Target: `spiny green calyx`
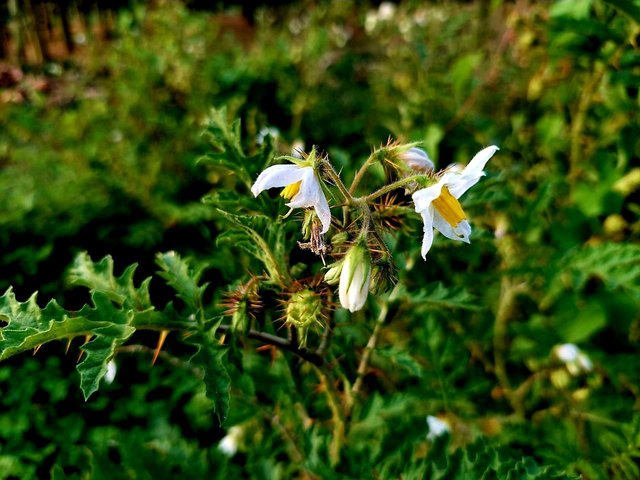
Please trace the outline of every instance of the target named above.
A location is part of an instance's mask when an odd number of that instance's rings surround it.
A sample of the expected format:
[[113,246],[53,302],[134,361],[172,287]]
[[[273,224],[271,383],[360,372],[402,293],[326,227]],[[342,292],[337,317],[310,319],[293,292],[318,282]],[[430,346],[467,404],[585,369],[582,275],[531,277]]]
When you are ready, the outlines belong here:
[[325,303],[321,294],[309,288],[305,288],[291,294],[290,298],[286,301],[285,314],[285,324],[296,329],[298,336],[300,346],[306,346],[309,329],[315,326],[322,326],[325,315],[324,316]]

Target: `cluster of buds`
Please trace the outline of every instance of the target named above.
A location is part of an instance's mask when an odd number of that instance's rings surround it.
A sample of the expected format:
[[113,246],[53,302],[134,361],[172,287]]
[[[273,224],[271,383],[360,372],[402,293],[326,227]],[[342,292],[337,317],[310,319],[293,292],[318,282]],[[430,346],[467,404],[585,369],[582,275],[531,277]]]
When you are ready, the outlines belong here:
[[[392,229],[402,224],[393,215],[385,215],[385,211],[396,205],[396,211],[411,214],[410,209],[393,204],[396,198],[391,192],[399,191],[411,196],[415,212],[419,213],[424,223],[421,253],[424,259],[433,244],[434,230],[453,240],[469,243],[471,228],[466,215],[458,199],[484,175],[484,167],[498,149],[494,146],[483,149],[464,168],[454,167],[437,173],[428,154],[414,144],[390,143],[373,152],[356,174],[350,188],[346,187],[326,156],[319,155],[315,148],[308,154],[279,157],[289,163],[270,166],[259,175],[251,190],[255,196],[270,188],[282,188],[281,196],[287,200],[289,209],[302,208],[305,212],[302,231],[305,242],[299,242],[300,247],[319,255],[325,264],[325,256],[332,256],[334,261],[328,265],[324,280],[328,285],[337,285],[340,304],[351,312],[356,312],[365,306],[369,291],[382,292],[395,283],[395,267],[391,255],[380,233],[385,227]],[[297,328],[305,339],[309,327],[319,322],[316,312],[320,310],[312,290],[303,290],[292,295],[286,309],[286,323]],[[380,162],[386,172],[387,184],[371,194],[359,197],[353,195],[367,169],[375,162]],[[342,206],[342,222],[333,216],[326,194],[333,185],[343,200],[334,206]],[[331,241],[325,243],[325,236],[334,225]],[[373,202],[381,198],[385,199],[382,204]]]

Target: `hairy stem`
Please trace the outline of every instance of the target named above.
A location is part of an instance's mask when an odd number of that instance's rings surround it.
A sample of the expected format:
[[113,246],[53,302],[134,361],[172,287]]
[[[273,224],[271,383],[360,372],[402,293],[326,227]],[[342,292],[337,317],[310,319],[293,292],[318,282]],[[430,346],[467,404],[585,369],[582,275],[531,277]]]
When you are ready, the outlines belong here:
[[370,166],[372,165],[377,158],[377,152],[373,152],[367,159],[356,173],[352,182],[349,189],[349,193],[353,194]]
[[373,200],[385,194],[408,184],[412,182],[417,180],[426,178],[426,176],[422,174],[418,174],[416,175],[412,175],[396,181],[385,186],[374,192],[362,198],[366,203],[370,203]]
[[351,205],[353,201],[353,197],[342,181],[339,175],[333,166],[329,161],[325,159],[321,162],[324,168],[323,171],[326,175],[333,183],[339,190],[343,197],[344,202],[348,205]]

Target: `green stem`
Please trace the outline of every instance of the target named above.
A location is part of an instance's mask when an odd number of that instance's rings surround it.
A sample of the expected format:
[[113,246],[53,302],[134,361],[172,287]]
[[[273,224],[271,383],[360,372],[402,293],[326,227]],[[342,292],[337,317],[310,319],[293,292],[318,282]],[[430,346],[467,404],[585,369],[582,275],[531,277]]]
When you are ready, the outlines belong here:
[[373,164],[377,157],[377,152],[373,152],[367,159],[357,172],[353,180],[349,189],[349,193],[353,194],[364,176],[369,167]]
[[339,175],[336,171],[331,163],[327,160],[323,160],[321,164],[325,167],[324,172],[330,180],[334,183],[341,193],[343,197],[344,201],[347,205],[351,205],[354,199],[353,197],[342,181]]
[[397,189],[419,179],[427,178],[422,174],[418,174],[409,176],[387,185],[372,193],[362,198],[362,200],[368,203],[377,198],[387,193]]

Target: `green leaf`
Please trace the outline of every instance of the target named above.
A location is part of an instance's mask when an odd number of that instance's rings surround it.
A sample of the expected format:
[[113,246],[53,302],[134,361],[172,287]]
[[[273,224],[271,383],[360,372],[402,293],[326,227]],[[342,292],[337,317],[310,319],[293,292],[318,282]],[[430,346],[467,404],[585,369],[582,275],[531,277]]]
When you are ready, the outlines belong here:
[[190,260],[182,258],[174,251],[164,253],[160,253],[156,255],[156,263],[161,269],[159,275],[165,279],[170,286],[176,290],[178,296],[184,301],[186,305],[192,313],[203,312],[202,296],[207,287],[207,283],[199,287],[199,281],[205,268],[197,268],[195,269],[190,266]]
[[391,300],[401,299],[410,301],[412,308],[421,311],[433,311],[441,309],[451,309],[480,310],[481,308],[477,303],[477,299],[465,289],[462,287],[453,287],[449,288],[439,281],[428,285],[415,294],[410,294],[401,286],[397,288],[397,292]]
[[[53,300],[42,310],[38,307],[35,293],[25,302],[18,302],[10,288],[0,299],[0,318],[8,323],[0,331],[0,361],[18,353],[35,348],[50,341],[70,338],[88,333],[96,325],[91,323],[88,319],[80,315],[72,317]],[[110,323],[106,322],[97,326],[106,326]]]
[[263,215],[238,215],[218,209],[220,214],[237,228],[219,236],[216,242],[224,242],[230,240],[238,247],[242,248],[248,253],[262,262],[271,281],[276,284],[284,284],[284,279],[288,276],[287,257],[285,249],[284,230],[281,224]]
[[195,355],[191,358],[191,362],[204,370],[204,380],[206,388],[206,396],[213,401],[214,411],[218,417],[220,424],[224,423],[228,414],[230,398],[230,390],[231,380],[222,360],[224,356],[227,352],[228,348],[221,345],[210,340],[208,336],[198,334],[189,338],[189,343],[195,345],[198,349]]
[[553,273],[547,294],[542,301],[543,308],[548,307],[566,290],[580,291],[591,277],[603,282],[608,289],[621,289],[629,291],[636,295],[640,295],[640,245],[629,243],[622,244],[612,243],[605,243],[600,245],[572,250],[551,267]]
[[100,322],[111,323],[103,327],[92,328],[92,333],[96,337],[81,347],[86,354],[84,360],[78,364],[77,368],[81,377],[81,387],[86,401],[98,389],[100,381],[107,371],[107,364],[114,356],[117,348],[121,345],[137,330],[130,325],[134,317],[133,312],[116,308],[108,296],[101,292],[95,291],[92,296],[94,308],[86,306],[80,312],[83,316],[93,322]]
[[138,264],[133,264],[126,268],[121,277],[115,277],[113,272],[114,268],[112,256],[106,256],[98,263],[93,262],[87,252],[82,252],[75,257],[68,274],[69,281],[73,285],[80,285],[104,294],[111,300],[119,304],[139,310],[144,310],[152,307],[149,292],[150,277],[144,280],[138,288],[134,287],[133,278]]

